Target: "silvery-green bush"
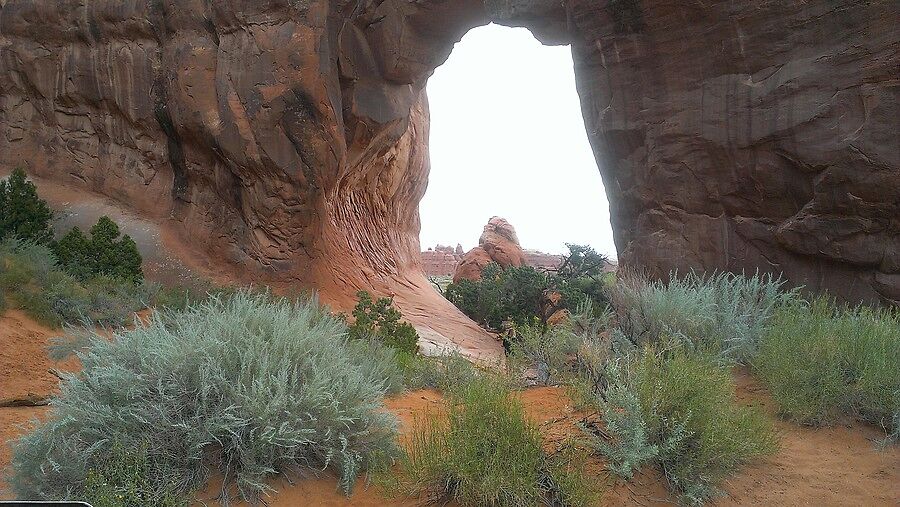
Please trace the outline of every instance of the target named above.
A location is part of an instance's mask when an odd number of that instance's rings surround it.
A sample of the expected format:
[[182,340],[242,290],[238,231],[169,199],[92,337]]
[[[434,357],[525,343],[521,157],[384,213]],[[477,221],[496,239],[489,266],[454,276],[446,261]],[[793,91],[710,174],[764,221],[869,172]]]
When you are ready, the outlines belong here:
[[639,276],[630,275],[622,276],[611,290],[611,301],[617,317],[618,328],[637,346],[657,343],[662,335],[681,339],[685,345],[715,351],[723,357],[745,363],[758,353],[759,344],[776,309],[796,296],[796,291],[782,291],[784,282],[769,275],[746,276],[729,273],[720,273],[709,277],[692,273],[685,276],[672,274],[669,282],[649,281]]
[[396,420],[383,409],[383,397],[397,374],[393,357],[375,349],[367,341],[347,341],[345,324],[322,309],[314,300],[294,301],[241,291],[229,296],[216,297],[177,313],[156,313],[147,326],[116,333],[111,341],[95,334],[79,354],[84,370],[65,377],[46,423],[15,443],[12,484],[19,497],[31,499],[79,498],[89,476],[108,459],[114,445],[146,451],[148,482],[167,494],[191,492],[201,487],[214,472],[236,486],[245,499],[252,500],[270,490],[265,480],[277,473],[330,470],[340,478],[340,487],[348,493],[359,473],[380,458],[395,453]]

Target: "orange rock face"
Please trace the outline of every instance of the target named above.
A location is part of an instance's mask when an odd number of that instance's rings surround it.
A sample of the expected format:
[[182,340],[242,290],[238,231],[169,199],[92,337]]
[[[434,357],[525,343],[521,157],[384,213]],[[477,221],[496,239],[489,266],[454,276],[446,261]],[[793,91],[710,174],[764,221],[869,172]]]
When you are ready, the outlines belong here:
[[507,220],[499,217],[492,217],[485,226],[482,234],[479,239],[479,245],[466,253],[460,262],[454,274],[453,281],[457,282],[462,279],[477,280],[481,279],[481,270],[493,261],[502,267],[521,266],[525,264],[525,257],[514,228]]

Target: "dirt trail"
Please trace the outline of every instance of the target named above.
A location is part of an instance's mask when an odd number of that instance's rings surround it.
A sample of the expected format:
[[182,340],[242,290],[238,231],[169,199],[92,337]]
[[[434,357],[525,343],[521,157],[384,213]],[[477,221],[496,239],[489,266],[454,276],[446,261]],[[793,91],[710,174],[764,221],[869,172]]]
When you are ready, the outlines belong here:
[[[876,429],[858,424],[817,429],[801,427],[778,419],[776,425],[781,435],[781,449],[775,456],[748,466],[724,485],[725,495],[712,501],[711,505],[841,506],[900,506],[900,447],[877,451],[874,441],[883,436]],[[9,311],[0,316],[0,398],[35,393],[42,394],[55,391],[57,379],[46,371],[50,368],[71,370],[79,367],[76,360],[56,364],[47,358],[45,348],[50,338],[60,333],[37,324],[20,312]],[[350,499],[337,492],[336,480],[328,477],[309,477],[291,482],[283,478],[272,482],[278,493],[267,499],[270,506],[352,507],[414,506],[416,501],[392,501],[381,497],[375,489],[361,482]],[[579,434],[576,423],[586,415],[575,411],[563,388],[532,388],[520,394],[527,413],[539,426],[549,445]],[[630,482],[616,481],[600,471],[597,479],[610,486],[601,500],[601,506],[646,506],[675,504],[675,499],[666,491],[664,479],[658,470],[648,466]],[[402,432],[409,432],[416,418],[441,410],[441,395],[433,391],[416,391],[386,400],[386,408],[398,416]],[[46,415],[47,407],[0,408],[0,469],[5,470],[10,463],[10,451],[6,441],[22,434],[21,425]],[[774,418],[774,403],[759,382],[744,370],[736,370],[737,397],[740,402],[761,407]],[[219,488],[212,485],[198,495],[199,499],[213,502]],[[0,499],[9,497],[9,493],[0,493]]]

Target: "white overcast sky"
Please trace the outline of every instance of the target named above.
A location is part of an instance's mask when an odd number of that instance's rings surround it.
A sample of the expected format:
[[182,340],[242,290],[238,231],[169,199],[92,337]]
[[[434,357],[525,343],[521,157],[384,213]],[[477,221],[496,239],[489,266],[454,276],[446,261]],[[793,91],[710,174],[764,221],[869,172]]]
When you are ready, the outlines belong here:
[[454,246],[460,242],[466,250],[476,245],[483,226],[491,216],[501,216],[513,223],[523,247],[554,253],[564,252],[566,243],[589,244],[602,253],[615,257],[607,199],[586,135],[577,94],[570,48],[542,46],[527,30],[491,25],[471,30],[455,48],[447,62],[436,70],[427,87],[431,112],[431,170],[428,188],[420,207],[422,229],[420,239],[424,250],[439,243]]

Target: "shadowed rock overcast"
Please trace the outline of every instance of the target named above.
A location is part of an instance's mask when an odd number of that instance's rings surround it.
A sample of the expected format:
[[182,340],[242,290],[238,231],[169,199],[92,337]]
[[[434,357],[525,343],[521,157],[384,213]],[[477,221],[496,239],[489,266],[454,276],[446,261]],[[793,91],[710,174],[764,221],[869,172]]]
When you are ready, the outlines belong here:
[[565,251],[565,243],[589,244],[610,257],[616,256],[609,219],[609,207],[602,181],[584,127],[569,46],[543,46],[527,29],[502,27],[494,24],[473,29],[456,45],[448,61],[437,69],[427,85],[431,114],[431,169],[427,191],[420,205],[422,228],[420,239],[423,248],[460,243],[467,250],[475,246],[484,223],[494,214],[506,218],[515,226],[523,247],[558,253]]

